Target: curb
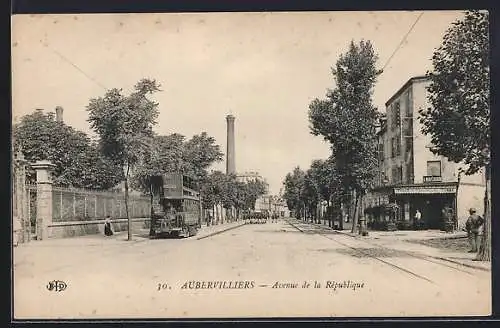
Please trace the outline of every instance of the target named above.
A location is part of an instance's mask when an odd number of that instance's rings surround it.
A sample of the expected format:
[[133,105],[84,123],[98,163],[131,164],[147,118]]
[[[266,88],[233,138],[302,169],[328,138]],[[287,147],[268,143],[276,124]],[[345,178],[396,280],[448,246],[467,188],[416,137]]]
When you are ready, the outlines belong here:
[[443,257],[426,255],[432,258],[437,259],[444,261],[450,262],[455,264],[462,265],[462,266],[478,270],[488,272],[492,271],[490,269],[479,266],[477,266],[465,263],[447,258]]
[[295,224],[291,222],[288,220],[287,221],[288,225],[289,224],[293,227],[301,232],[304,232],[304,230],[300,228]]
[[246,225],[246,223],[242,223],[225,229],[223,229],[219,231],[214,232],[204,236],[196,238],[196,240],[202,240],[202,239],[210,237],[227,231],[238,228],[242,226]]

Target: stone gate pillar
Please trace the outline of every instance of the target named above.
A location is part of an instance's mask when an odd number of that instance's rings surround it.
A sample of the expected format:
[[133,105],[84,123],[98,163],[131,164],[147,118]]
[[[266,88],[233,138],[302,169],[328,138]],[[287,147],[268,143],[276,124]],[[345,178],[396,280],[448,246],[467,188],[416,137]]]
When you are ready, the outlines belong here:
[[43,240],[49,238],[49,234],[48,227],[52,222],[52,176],[51,174],[55,167],[56,166],[48,161],[39,161],[31,165],[36,170],[37,188],[36,206],[37,210],[36,214],[37,240]]
[[15,196],[13,200],[15,204],[14,220],[18,221],[13,223],[13,227],[19,226],[21,230],[18,233],[19,242],[23,243],[29,241],[30,225],[30,219],[27,213],[27,207],[30,205],[27,203],[26,192],[26,166],[28,163],[24,158],[22,151],[17,151],[14,162],[15,167],[13,181],[14,190],[13,191]]

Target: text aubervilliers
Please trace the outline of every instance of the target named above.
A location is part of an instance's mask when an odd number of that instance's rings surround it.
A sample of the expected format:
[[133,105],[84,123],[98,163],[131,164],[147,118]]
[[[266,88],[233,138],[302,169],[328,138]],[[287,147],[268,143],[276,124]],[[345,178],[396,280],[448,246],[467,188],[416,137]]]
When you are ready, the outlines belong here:
[[357,282],[349,280],[319,282],[315,281],[311,282],[305,281],[301,283],[297,282],[283,282],[277,281],[272,284],[263,284],[257,285],[255,281],[250,281],[246,280],[240,281],[197,281],[193,280],[191,281],[187,281],[181,285],[181,289],[199,290],[206,289],[252,289],[258,287],[263,287],[275,289],[303,289],[305,288],[316,289],[320,288],[337,290],[338,289],[350,289],[355,290],[364,288],[365,284],[364,282]]

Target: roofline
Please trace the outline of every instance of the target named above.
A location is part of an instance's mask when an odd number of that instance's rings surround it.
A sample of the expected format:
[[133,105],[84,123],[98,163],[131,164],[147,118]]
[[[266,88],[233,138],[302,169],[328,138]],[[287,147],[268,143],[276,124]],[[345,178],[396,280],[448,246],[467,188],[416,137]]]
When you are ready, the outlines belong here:
[[395,98],[396,98],[407,88],[415,81],[427,80],[431,79],[429,77],[424,75],[419,75],[421,76],[416,76],[412,77],[406,82],[404,83],[402,87],[400,87],[396,93],[395,93],[386,101],[385,106],[386,107],[392,102],[393,102]]

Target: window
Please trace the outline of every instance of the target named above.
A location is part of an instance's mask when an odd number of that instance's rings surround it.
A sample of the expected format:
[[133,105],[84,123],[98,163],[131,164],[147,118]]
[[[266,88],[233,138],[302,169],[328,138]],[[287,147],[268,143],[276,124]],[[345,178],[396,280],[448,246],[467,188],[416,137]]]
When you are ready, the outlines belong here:
[[403,120],[403,125],[402,129],[404,137],[405,136],[412,136],[413,134],[413,119],[410,117],[405,117]]
[[405,139],[405,150],[407,154],[412,152],[413,150],[413,137],[409,136],[406,136]]
[[379,157],[380,162],[383,162],[384,160],[384,147],[383,143],[381,143],[378,145],[378,149]]
[[441,161],[428,161],[427,164],[427,174],[428,176],[439,177],[441,176]]
[[396,145],[395,144],[396,150],[396,156],[400,156],[401,154],[401,141],[400,143],[401,139],[399,134],[396,139],[395,137],[395,141]]
[[409,161],[406,165],[406,182],[411,184],[412,183],[414,182],[413,173],[413,165],[412,161]]
[[392,125],[391,125],[393,130],[400,126],[401,114],[400,102],[398,99],[392,106]]
[[392,183],[396,184],[402,182],[402,167],[397,166],[392,168]]
[[398,137],[393,137],[391,140],[391,154],[392,158],[399,156],[400,156],[401,152],[401,147],[400,138]]
[[412,117],[413,115],[412,100],[411,102],[412,95],[412,91],[411,86],[405,94],[405,100],[406,116],[408,117]]

